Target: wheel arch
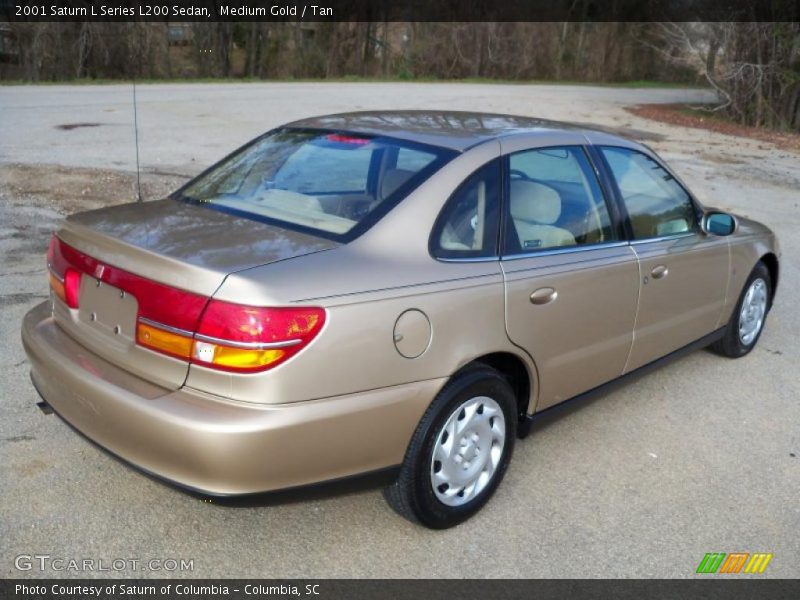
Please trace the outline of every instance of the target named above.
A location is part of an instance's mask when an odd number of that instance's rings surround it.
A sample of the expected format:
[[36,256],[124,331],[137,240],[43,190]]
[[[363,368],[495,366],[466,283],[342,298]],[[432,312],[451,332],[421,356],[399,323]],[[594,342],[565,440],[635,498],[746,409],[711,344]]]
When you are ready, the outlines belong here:
[[778,285],[779,279],[779,264],[777,256],[774,253],[770,252],[761,257],[760,261],[764,263],[768,270],[770,275],[771,283],[770,306],[772,306]]
[[480,356],[476,358],[462,368],[466,369],[477,364],[489,366],[500,373],[507,379],[513,390],[517,400],[518,416],[521,422],[528,413],[533,391],[534,391],[535,379],[528,364],[519,356],[511,352],[499,351]]

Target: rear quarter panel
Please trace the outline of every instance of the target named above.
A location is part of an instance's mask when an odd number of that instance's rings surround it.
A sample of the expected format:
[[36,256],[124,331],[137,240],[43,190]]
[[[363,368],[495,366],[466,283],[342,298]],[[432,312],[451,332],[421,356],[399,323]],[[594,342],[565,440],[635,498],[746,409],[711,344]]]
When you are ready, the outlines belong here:
[[[266,403],[286,403],[315,399],[449,376],[463,364],[484,353],[506,349],[509,345],[504,329],[504,301],[502,276],[496,264],[492,263],[464,278],[325,298],[307,298],[301,304],[321,306],[327,310],[326,325],[318,337],[299,354],[280,366],[260,374],[236,375],[218,372],[194,365],[190,369],[186,385],[242,401]],[[410,309],[419,310],[427,316],[431,330],[429,346],[419,357],[410,359],[402,356],[395,347],[394,329],[398,316]]]

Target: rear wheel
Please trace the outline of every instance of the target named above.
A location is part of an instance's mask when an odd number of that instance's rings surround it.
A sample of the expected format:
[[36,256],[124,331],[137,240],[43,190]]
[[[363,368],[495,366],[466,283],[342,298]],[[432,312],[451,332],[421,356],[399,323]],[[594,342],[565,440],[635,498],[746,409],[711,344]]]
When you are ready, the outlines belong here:
[[746,355],[753,349],[761,334],[770,305],[772,286],[769,269],[760,261],[754,268],[745,285],[727,327],[724,337],[710,347],[717,353],[732,358],[736,358]]
[[475,514],[489,499],[502,479],[511,457],[516,436],[516,398],[507,380],[494,369],[480,366],[457,375],[439,393],[423,417],[412,438],[397,481],[385,489],[385,496],[390,505],[404,517],[429,527],[439,529],[454,526]]

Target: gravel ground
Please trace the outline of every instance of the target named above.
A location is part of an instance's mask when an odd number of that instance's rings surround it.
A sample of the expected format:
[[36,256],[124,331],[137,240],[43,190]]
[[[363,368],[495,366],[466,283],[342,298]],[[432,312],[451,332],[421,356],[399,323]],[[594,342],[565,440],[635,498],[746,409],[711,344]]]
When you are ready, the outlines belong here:
[[[648,121],[625,112],[625,105],[704,101],[709,95],[699,90],[623,89],[559,86],[436,84],[294,84],[148,85],[137,88],[144,197],[157,197],[261,131],[291,119],[328,112],[380,108],[447,108],[505,112],[601,124],[644,139],[668,160],[706,204],[731,209],[766,222],[780,235],[784,256],[778,300],[758,347],[747,358],[731,362],[701,350],[628,386],[541,422],[518,448],[505,482],[487,508],[467,524],[445,532],[430,532],[397,518],[374,489],[302,494],[243,508],[202,502],[140,475],[99,451],[53,416],[45,417],[38,410],[18,332],[23,314],[47,295],[43,254],[50,234],[64,214],[135,198],[135,163],[130,86],[0,87],[0,340],[0,411],[0,576],[21,576],[13,561],[20,554],[102,559],[193,558],[192,576],[335,577],[688,577],[706,552],[765,551],[775,555],[764,576],[800,577],[800,377],[800,317],[795,309],[800,283],[797,257],[800,252],[800,162],[796,154],[759,141]],[[78,573],[34,570],[28,576],[74,576]],[[125,570],[118,575],[149,577],[165,572]]]

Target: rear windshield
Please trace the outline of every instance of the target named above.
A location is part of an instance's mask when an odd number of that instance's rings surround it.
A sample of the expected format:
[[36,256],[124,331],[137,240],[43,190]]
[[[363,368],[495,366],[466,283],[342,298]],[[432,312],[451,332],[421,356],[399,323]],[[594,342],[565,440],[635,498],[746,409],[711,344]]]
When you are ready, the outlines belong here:
[[177,192],[177,198],[214,209],[268,222],[346,242],[364,231],[450,159],[455,153],[442,149],[381,137],[314,131],[285,129],[269,133],[220,162]]

